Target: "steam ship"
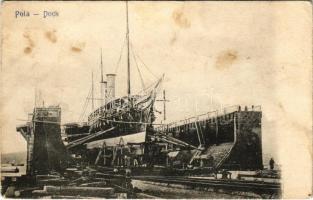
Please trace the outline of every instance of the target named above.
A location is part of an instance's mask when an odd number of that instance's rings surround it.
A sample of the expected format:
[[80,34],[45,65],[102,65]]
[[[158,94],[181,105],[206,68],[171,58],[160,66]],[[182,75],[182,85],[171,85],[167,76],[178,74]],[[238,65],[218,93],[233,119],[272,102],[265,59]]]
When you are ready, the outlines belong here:
[[[101,90],[101,98],[99,99],[94,98],[94,89],[93,82],[91,91],[92,111],[89,115],[87,124],[81,125],[77,123],[73,123],[65,124],[65,137],[68,142],[67,147],[72,148],[88,141],[90,147],[96,147],[101,146],[105,143],[106,146],[115,146],[121,143],[144,143],[146,140],[147,131],[152,130],[152,124],[155,119],[154,110],[154,104],[164,76],[159,77],[155,82],[148,87],[143,88],[143,90],[137,94],[131,94],[131,76],[130,47],[128,12],[128,2],[126,2],[126,33],[127,55],[127,95],[120,97],[115,97],[116,79],[117,73],[106,74],[107,81],[104,80],[103,70],[102,53],[101,54],[101,60],[100,64],[101,74],[100,86]],[[101,106],[95,109],[94,108],[94,100],[101,100]]]

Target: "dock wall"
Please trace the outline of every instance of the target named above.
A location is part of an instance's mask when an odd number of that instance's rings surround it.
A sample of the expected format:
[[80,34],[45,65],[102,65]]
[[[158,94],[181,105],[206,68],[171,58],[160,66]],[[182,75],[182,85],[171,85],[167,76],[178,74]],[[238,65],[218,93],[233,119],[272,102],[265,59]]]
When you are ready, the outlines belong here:
[[228,158],[222,166],[224,168],[252,170],[263,169],[262,148],[262,131],[261,127],[262,117],[262,112],[246,111],[242,111],[240,112],[236,112],[235,116],[237,120],[236,121],[236,138],[234,147]]
[[24,126],[17,127],[17,131],[19,131],[24,137],[27,142],[27,175],[40,174],[45,174],[51,171],[60,171],[62,167],[61,165],[66,161],[66,150],[61,138],[61,127],[60,123],[61,119],[61,107],[49,107],[45,108],[35,108],[33,114],[32,120]]
[[219,168],[237,169],[246,170],[254,170],[263,168],[262,161],[262,129],[261,131],[262,115],[261,108],[253,106],[249,108],[244,106],[243,110],[240,106],[236,106],[229,109],[225,109],[221,111],[216,111],[208,113],[162,126],[156,127],[156,131],[176,138],[194,146],[205,148],[201,155],[208,154],[205,156],[209,157],[212,156],[214,161],[212,166]]

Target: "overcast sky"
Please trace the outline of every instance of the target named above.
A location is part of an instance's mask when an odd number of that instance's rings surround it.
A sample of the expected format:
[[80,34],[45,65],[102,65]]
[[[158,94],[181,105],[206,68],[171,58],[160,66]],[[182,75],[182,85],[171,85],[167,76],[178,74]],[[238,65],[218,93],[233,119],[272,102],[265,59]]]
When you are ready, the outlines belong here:
[[[133,49],[155,75],[160,76],[165,73],[164,87],[170,101],[167,105],[168,121],[178,120],[192,115],[204,113],[221,106],[240,105],[262,105],[263,116],[262,121],[263,151],[278,160],[290,145],[297,145],[298,152],[290,152],[290,156],[296,158],[300,150],[304,157],[309,156],[306,148],[310,147],[311,113],[311,58],[311,31],[305,27],[311,27],[311,8],[308,3],[285,2],[129,2],[130,39]],[[16,124],[24,124],[17,119],[26,119],[34,104],[34,88],[40,89],[46,105],[59,104],[62,108],[62,122],[77,121],[91,84],[91,71],[95,72],[95,82],[99,82],[100,47],[102,48],[104,69],[106,73],[115,72],[125,37],[125,2],[34,2],[30,3],[22,2],[4,2],[2,74],[3,91],[2,100],[2,152],[20,151],[26,148],[24,140],[15,130]],[[126,95],[126,52],[124,47],[117,73],[117,96]],[[133,57],[131,58],[133,91],[139,90],[141,85]],[[138,61],[146,86],[154,80],[153,75]],[[15,10],[27,10],[41,15],[27,18],[15,18]],[[42,19],[41,14],[44,10],[58,11],[59,17]],[[291,142],[287,140],[296,133],[298,137]]]

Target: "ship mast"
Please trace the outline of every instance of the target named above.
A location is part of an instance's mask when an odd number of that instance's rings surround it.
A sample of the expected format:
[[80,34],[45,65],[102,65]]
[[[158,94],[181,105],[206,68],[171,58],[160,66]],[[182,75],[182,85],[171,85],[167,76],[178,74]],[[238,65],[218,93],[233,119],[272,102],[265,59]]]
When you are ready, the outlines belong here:
[[103,68],[102,55],[102,48],[100,49],[101,53],[101,57],[100,61],[101,61],[100,65],[101,69],[101,82],[102,84],[104,80],[103,77]]
[[91,87],[92,93],[91,91],[92,98],[91,96],[92,104],[92,111],[94,111],[94,87],[93,74],[93,70],[91,75],[92,75],[91,79],[92,77],[92,89]]
[[129,97],[131,93],[130,76],[130,66],[129,49],[129,30],[128,13],[128,1],[126,0],[126,29],[127,45],[127,93],[128,97]]
[[100,90],[101,90],[100,92],[101,98],[100,96],[101,100],[101,106],[104,105],[105,99],[106,91],[103,90],[106,90],[106,86],[107,82],[105,80],[104,82],[103,73],[103,68],[102,53],[102,48],[100,49],[101,53],[101,60],[100,58],[101,63],[100,61],[101,74],[100,87],[101,85]]

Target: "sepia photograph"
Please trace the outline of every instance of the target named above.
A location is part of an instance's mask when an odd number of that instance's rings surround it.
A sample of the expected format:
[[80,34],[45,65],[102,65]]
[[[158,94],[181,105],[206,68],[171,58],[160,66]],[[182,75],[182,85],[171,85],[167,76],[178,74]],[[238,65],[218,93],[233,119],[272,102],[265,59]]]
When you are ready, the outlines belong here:
[[1,194],[2,198],[33,199],[90,199],[255,199],[310,198],[312,193],[312,9],[310,1],[3,1],[1,5],[1,83],[0,116],[1,138]]

